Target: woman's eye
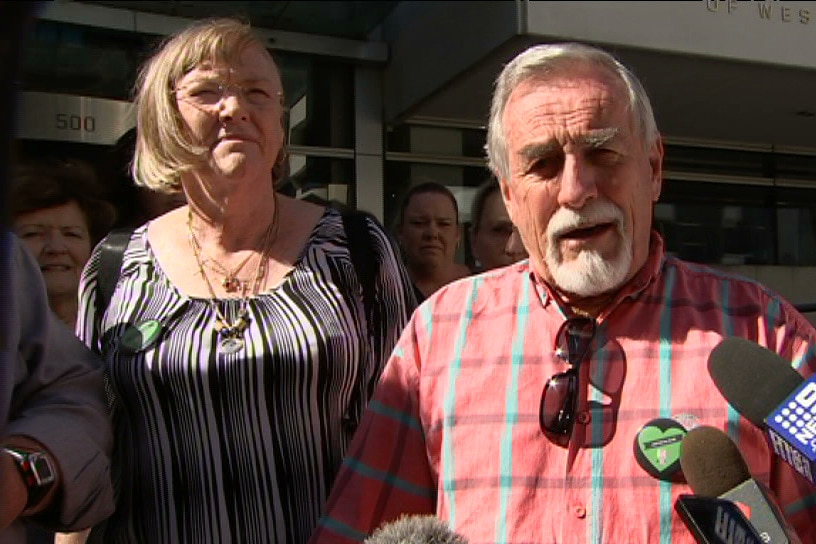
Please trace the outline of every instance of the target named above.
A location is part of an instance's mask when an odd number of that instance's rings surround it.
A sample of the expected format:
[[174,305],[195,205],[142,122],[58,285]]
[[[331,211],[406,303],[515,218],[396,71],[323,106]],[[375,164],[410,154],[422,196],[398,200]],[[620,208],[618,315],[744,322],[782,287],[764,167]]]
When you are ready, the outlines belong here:
[[220,99],[221,92],[219,87],[216,85],[204,84],[206,85],[198,85],[191,88],[188,92],[189,97],[202,101],[211,101]]
[[255,87],[257,88],[251,88],[246,91],[249,96],[254,96],[260,98],[268,98],[272,95],[265,89]]

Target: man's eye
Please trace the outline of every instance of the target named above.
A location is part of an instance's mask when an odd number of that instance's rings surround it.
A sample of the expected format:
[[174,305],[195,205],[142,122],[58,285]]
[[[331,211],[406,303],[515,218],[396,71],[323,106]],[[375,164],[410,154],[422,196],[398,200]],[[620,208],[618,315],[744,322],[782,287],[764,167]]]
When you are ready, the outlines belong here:
[[589,155],[590,159],[597,164],[604,165],[613,165],[619,163],[622,157],[617,151],[607,148],[600,148],[589,151]]
[[541,157],[534,160],[530,165],[528,169],[528,173],[537,175],[544,178],[551,178],[557,174],[562,161],[555,157]]

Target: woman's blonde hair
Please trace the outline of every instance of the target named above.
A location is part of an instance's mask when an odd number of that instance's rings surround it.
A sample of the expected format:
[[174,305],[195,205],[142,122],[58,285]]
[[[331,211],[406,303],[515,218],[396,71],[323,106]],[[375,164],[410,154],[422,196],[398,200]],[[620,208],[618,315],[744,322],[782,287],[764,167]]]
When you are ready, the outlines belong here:
[[[246,48],[256,45],[269,54],[261,40],[256,37],[248,24],[233,18],[216,18],[199,21],[163,42],[156,53],[149,58],[140,69],[136,83],[134,103],[137,116],[137,137],[131,172],[136,184],[164,193],[180,192],[182,174],[207,161],[207,149],[193,142],[179,111],[174,94],[177,83],[190,71],[204,62],[229,64],[235,62]],[[276,66],[270,54],[270,61]]]

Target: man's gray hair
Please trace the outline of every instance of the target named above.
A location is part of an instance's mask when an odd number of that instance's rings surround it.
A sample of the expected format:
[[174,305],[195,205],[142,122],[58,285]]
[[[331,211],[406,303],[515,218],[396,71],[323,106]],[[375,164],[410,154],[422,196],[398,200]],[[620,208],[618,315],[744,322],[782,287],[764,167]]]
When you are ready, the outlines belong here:
[[628,92],[630,112],[639,129],[644,146],[648,146],[659,136],[650,101],[643,87],[634,74],[609,53],[594,47],[577,43],[540,44],[529,48],[520,54],[507,64],[496,80],[491,106],[486,147],[489,169],[500,179],[506,179],[510,176],[504,122],[504,115],[507,103],[513,90],[526,80],[533,78],[545,78],[556,75],[568,75],[571,68],[577,65],[597,65],[605,68],[622,82]]

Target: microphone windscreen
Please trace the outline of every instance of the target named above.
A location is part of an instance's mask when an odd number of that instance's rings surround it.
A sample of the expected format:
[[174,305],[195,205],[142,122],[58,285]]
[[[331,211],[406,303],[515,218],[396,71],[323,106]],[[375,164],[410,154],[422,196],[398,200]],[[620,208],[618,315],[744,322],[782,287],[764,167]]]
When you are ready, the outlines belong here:
[[748,468],[735,443],[723,432],[716,428],[708,426],[699,426],[688,432],[681,443],[680,462],[686,481],[696,495],[715,498],[721,496],[751,478]]
[[365,540],[363,544],[468,544],[465,538],[453,532],[443,520],[431,515],[415,515],[413,516],[404,516],[397,520],[385,524],[378,528],[369,538]]
[[765,428],[765,418],[777,407],[802,383],[803,379],[788,362],[775,353],[751,341],[736,337],[729,337],[720,342],[711,352],[708,362],[709,374],[722,395],[737,412],[758,427]]

